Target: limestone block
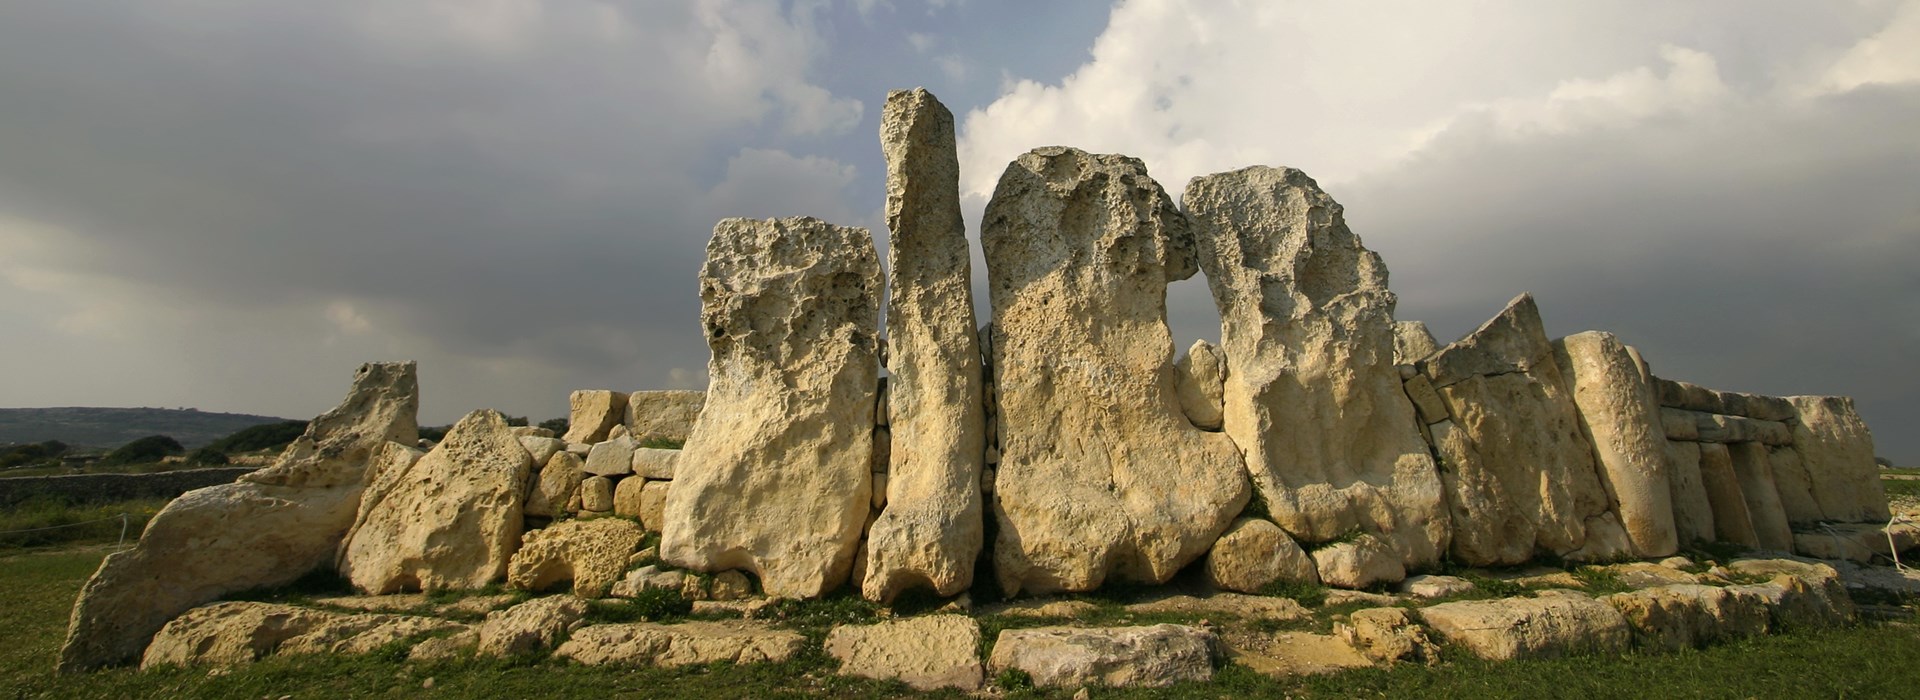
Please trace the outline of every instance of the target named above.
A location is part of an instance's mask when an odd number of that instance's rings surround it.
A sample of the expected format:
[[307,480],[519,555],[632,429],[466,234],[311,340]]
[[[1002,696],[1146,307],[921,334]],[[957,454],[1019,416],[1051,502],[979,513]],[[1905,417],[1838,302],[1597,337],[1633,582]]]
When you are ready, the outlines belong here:
[[592,444],[606,440],[612,428],[622,423],[627,406],[628,396],[622,393],[606,390],[577,390],[570,395],[569,428],[563,439],[567,442]]
[[613,480],[603,476],[589,476],[582,482],[579,493],[581,499],[580,508],[583,512],[592,513],[607,513],[613,511],[614,485]]
[[1420,366],[1446,402],[1451,420],[1430,426],[1436,452],[1445,468],[1441,470],[1453,527],[1452,552],[1456,561],[1475,566],[1520,564],[1544,550],[1565,556],[1580,551],[1598,559],[1627,554],[1589,545],[1588,524],[1609,512],[1609,499],[1603,485],[1575,403],[1531,296],[1523,294],[1474,332],[1425,359]]
[[738,571],[729,570],[715,575],[712,582],[709,594],[710,599],[716,601],[728,601],[744,599],[752,596],[752,584],[746,575]]
[[585,461],[584,470],[586,474],[609,477],[617,477],[633,473],[634,462],[635,442],[628,436],[603,441],[593,445]]
[[1713,413],[1727,413],[1721,402],[1719,393],[1705,387],[1685,382],[1658,379],[1654,383],[1658,401],[1661,406],[1698,412]]
[[985,213],[982,235],[993,311],[992,363],[999,416],[1001,458],[994,488],[998,535],[994,555],[998,580],[1005,594],[1092,590],[1112,576],[1131,581],[1162,583],[1205,553],[1249,500],[1247,477],[1238,450],[1228,436],[1196,429],[1180,409],[1171,337],[1165,319],[1165,285],[1195,273],[1190,222],[1136,159],[1051,147],[1025,153],[1007,168]]
[[648,480],[642,487],[639,497],[639,510],[637,516],[648,531],[660,531],[666,525],[665,512],[673,482]]
[[531,459],[498,412],[480,409],[454,423],[443,442],[406,468],[392,472],[392,487],[375,501],[372,488],[341,551],[339,571],[364,593],[383,594],[416,589],[432,590],[480,588],[505,575],[511,554],[520,544]]
[[614,486],[612,501],[612,512],[618,516],[638,518],[642,509],[642,498],[644,487],[647,480],[636,475],[620,479]]
[[1297,543],[1275,524],[1259,518],[1240,518],[1226,531],[1207,554],[1204,564],[1207,580],[1217,588],[1250,593],[1257,592],[1274,581],[1287,580],[1311,584],[1320,581],[1315,563]]
[[1450,532],[1439,475],[1395,363],[1397,328],[1386,266],[1345,224],[1342,207],[1304,173],[1290,169],[1254,167],[1196,178],[1189,184],[1182,200],[1194,219],[1200,261],[1222,318],[1222,341],[1229,367],[1225,384],[1225,430],[1242,449],[1254,484],[1277,525],[1301,541],[1325,542],[1357,529],[1379,535],[1408,567],[1436,563],[1448,547]]
[[701,571],[744,569],[754,573],[770,597],[815,597],[846,581],[870,506],[871,415],[878,369],[875,351],[881,282],[878,260],[867,230],[836,226],[811,218],[770,220],[725,219],[716,226],[700,276],[703,321],[712,354],[705,408],[682,452],[665,508],[661,556],[668,563]]
[[719,662],[738,664],[783,662],[800,653],[806,647],[806,638],[795,631],[774,628],[764,623],[744,621],[728,622],[692,622],[676,624],[637,623],[590,626],[577,631],[554,652],[556,656],[592,666],[615,664],[672,667],[704,665]]
[[193,490],[174,500],[151,519],[133,548],[108,555],[79,593],[57,664],[63,673],[136,662],[151,638],[171,619],[195,606],[237,591],[285,584],[328,564],[353,521],[370,470],[404,468],[399,464],[416,457],[418,389],[413,362],[364,364],[356,371],[350,391],[341,404],[311,421],[306,431],[283,451],[271,466],[244,476],[234,483]]
[[1608,596],[1601,599],[1620,611],[1632,630],[1635,645],[1644,648],[1672,652],[1720,641],[1760,635],[1767,630],[1769,614],[1765,599],[1760,595],[1735,589],[1692,584],[1677,584],[1650,588]]
[[1425,323],[1418,321],[1396,321],[1394,327],[1394,362],[1398,365],[1413,365],[1438,351],[1440,347]]
[[582,619],[588,611],[587,602],[569,594],[533,599],[506,609],[488,613],[483,623],[479,626],[476,653],[483,656],[504,657],[519,656],[554,647],[565,639],[571,626]]
[[1394,583],[1406,578],[1406,571],[1399,558],[1386,543],[1374,536],[1364,534],[1352,540],[1328,545],[1315,550],[1311,554],[1321,582],[1329,586],[1356,590],[1367,588],[1377,583]]
[[1662,406],[1660,412],[1662,431],[1669,440],[1696,441],[1700,439],[1698,413],[1686,410]]
[[1787,630],[1839,626],[1851,621],[1855,614],[1855,608],[1837,571],[1825,564],[1776,559],[1738,560],[1727,565],[1732,572],[1752,576],[1773,576],[1768,583],[1728,587],[1734,590],[1756,593],[1767,600],[1774,630]]
[[1732,466],[1740,487],[1756,537],[1762,547],[1774,551],[1791,552],[1793,544],[1793,534],[1774,481],[1768,448],[1760,443],[1749,442],[1727,445]]
[[1282,632],[1272,636],[1270,642],[1263,645],[1237,644],[1228,647],[1227,653],[1235,664],[1276,679],[1288,679],[1300,676],[1327,674],[1358,668],[1373,667],[1373,661],[1338,636],[1303,632]]
[[1068,688],[1095,685],[1114,687],[1163,687],[1184,681],[1205,682],[1213,676],[1212,658],[1218,641],[1211,631],[1182,625],[1162,624],[1153,626],[1108,628],[1052,627],[1002,630],[992,652],[989,665],[994,674],[1010,668],[1026,672],[1039,687]]
[[642,445],[657,441],[684,443],[690,437],[693,426],[704,408],[705,392],[682,390],[635,391],[629,394],[625,417],[629,436]]
[[548,517],[557,517],[566,514],[568,502],[576,497],[581,483],[585,477],[582,459],[569,452],[554,453],[546,462],[532,481],[524,510],[525,515]]
[[1791,446],[1772,446],[1767,449],[1773,476],[1781,504],[1790,523],[1797,524],[1813,524],[1823,519],[1823,512],[1813,492],[1813,480],[1796,449]]
[[648,448],[640,447],[633,450],[631,461],[632,474],[652,480],[670,480],[674,478],[682,450]]
[[522,438],[524,443],[524,438],[555,438],[553,431],[547,428],[534,426],[513,426],[512,431],[516,437]]
[[535,465],[545,465],[552,455],[565,450],[565,442],[551,437],[529,436],[520,436],[519,441],[523,448],[527,450],[531,457],[531,463]]
[[[1314,616],[1295,600],[1288,598],[1222,592],[1200,597],[1185,595],[1171,595],[1126,605],[1124,609],[1130,615],[1157,615],[1174,614],[1206,617],[1221,616],[1249,621],[1296,622],[1309,619]],[[1076,610],[1076,614],[1058,615],[1064,617],[1079,617]]]
[[1623,343],[1611,333],[1591,331],[1570,336],[1555,342],[1555,358],[1572,390],[1574,402],[1598,463],[1602,479],[1636,557],[1649,558],[1669,556],[1678,550],[1664,435],[1654,389],[1646,381]]
[[640,525],[630,520],[604,519],[563,521],[544,529],[527,533],[525,544],[511,557],[508,575],[508,584],[524,590],[543,591],[563,581],[572,581],[574,595],[583,598],[602,598],[626,570],[629,555],[638,549],[645,534]]
[[1791,444],[1792,438],[1791,430],[1784,423],[1756,420],[1735,415],[1692,413],[1695,419],[1697,439],[1702,442],[1733,443],[1758,441],[1770,445],[1782,445]]
[[466,627],[458,623],[417,616],[377,614],[343,614],[269,603],[232,601],[216,603],[192,609],[165,624],[145,650],[140,665],[144,670],[162,666],[234,666],[276,655],[320,654],[365,654],[396,641],[427,634],[458,630]]
[[1175,366],[1178,376],[1178,392],[1183,412],[1196,427],[1212,431],[1221,429],[1223,424],[1224,379],[1226,368],[1224,353],[1220,348],[1204,340],[1197,340]]
[[1679,540],[1691,543],[1695,541],[1710,542],[1716,539],[1715,521],[1710,500],[1701,473],[1701,447],[1698,443],[1669,440],[1666,444],[1671,502],[1673,506],[1676,533]]
[[1413,378],[1406,380],[1404,386],[1407,396],[1416,408],[1419,416],[1424,424],[1429,425],[1445,421],[1450,418],[1445,404],[1429,379],[1424,375],[1416,374]]
[[1583,653],[1619,653],[1626,650],[1632,635],[1624,617],[1609,604],[1571,591],[1543,591],[1536,597],[1447,603],[1419,609],[1418,614],[1444,641],[1461,645],[1482,659],[1503,661],[1520,658],[1546,658]]
[[[876,387],[876,398],[874,416],[876,426],[890,426],[891,412],[888,385],[888,377],[883,376],[878,379]],[[883,366],[886,359],[882,358]]]
[[1812,491],[1825,519],[1847,522],[1886,522],[1890,515],[1877,467],[1871,433],[1856,412],[1852,399],[1844,397],[1796,396],[1787,398],[1796,408],[1798,419],[1793,428],[1793,443],[1812,482]]
[[824,646],[826,653],[840,662],[839,674],[900,681],[918,690],[929,691],[944,688],[972,691],[980,688],[984,680],[984,669],[978,655],[981,635],[978,624],[971,618],[963,615],[942,614],[892,620],[870,625],[843,625],[834,627],[827,636]]
[[1375,662],[1391,665],[1398,662],[1438,663],[1440,659],[1438,646],[1432,642],[1410,610],[1398,607],[1385,607],[1359,610],[1352,613],[1346,621],[1334,624],[1334,635]]
[[1459,577],[1439,575],[1417,575],[1405,579],[1399,587],[1400,591],[1418,598],[1429,599],[1443,598],[1470,592],[1476,588],[1471,581]]
[[1749,513],[1746,498],[1743,492],[1727,446],[1713,443],[1700,443],[1700,473],[1713,515],[1717,540],[1752,548],[1761,546]]
[[860,586],[866,598],[886,602],[910,586],[929,587],[942,596],[955,595],[972,585],[974,565],[983,543],[983,502],[977,484],[984,465],[985,429],[981,356],[974,320],[969,246],[961,213],[953,115],[925,89],[890,92],[883,109],[880,137],[888,168],[886,214],[889,237],[887,351],[888,456],[875,471],[888,473],[887,490],[873,502],[887,504],[868,532],[866,574]]

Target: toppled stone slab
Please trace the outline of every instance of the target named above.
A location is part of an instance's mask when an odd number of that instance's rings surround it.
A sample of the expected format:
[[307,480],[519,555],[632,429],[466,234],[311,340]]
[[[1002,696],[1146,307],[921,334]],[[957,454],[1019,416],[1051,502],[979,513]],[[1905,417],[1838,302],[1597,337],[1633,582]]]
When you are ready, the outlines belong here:
[[527,533],[525,543],[512,557],[507,578],[509,585],[526,590],[542,591],[564,581],[572,581],[574,594],[583,598],[602,598],[626,569],[629,556],[638,549],[646,534],[640,525],[628,520],[604,518],[602,519],[564,521],[547,528]]
[[797,632],[774,628],[763,623],[745,621],[731,622],[692,622],[676,624],[641,623],[588,626],[577,631],[555,651],[555,655],[588,665],[622,664],[673,667],[726,662],[738,664],[783,662],[800,653],[806,646],[806,638]]
[[1152,600],[1133,603],[1125,606],[1127,612],[1135,614],[1185,614],[1212,617],[1224,617],[1267,622],[1288,622],[1308,619],[1312,614],[1294,599],[1233,593],[1218,593],[1207,596],[1172,595]]
[[1040,598],[1028,598],[1015,600],[988,606],[982,609],[982,614],[1033,619],[1069,619],[1081,617],[1097,611],[1099,606],[1089,601]]
[[1770,616],[1764,596],[1738,589],[1691,584],[1674,584],[1607,596],[1601,599],[1621,612],[1632,630],[1635,646],[1668,651],[1701,646],[1718,641],[1765,634]]
[[952,688],[969,691],[980,688],[984,680],[984,668],[978,656],[981,635],[978,624],[968,616],[944,614],[885,621],[871,625],[845,625],[833,627],[825,641],[825,652],[840,662],[839,674],[872,678],[898,680],[918,690]]
[[809,218],[768,220],[725,219],[716,226],[700,276],[703,321],[712,354],[705,408],[679,459],[665,507],[661,559],[699,572],[741,569],[755,572],[768,596],[815,597],[847,581],[870,507],[873,400],[878,372],[876,352],[881,277],[870,233]]
[[1372,661],[1389,665],[1401,662],[1413,662],[1431,665],[1439,662],[1439,649],[1430,639],[1410,610],[1398,607],[1384,607],[1355,611],[1344,621],[1335,623],[1333,635]]
[[1333,673],[1354,668],[1371,667],[1373,662],[1338,636],[1299,632],[1283,632],[1262,638],[1248,639],[1239,634],[1226,645],[1226,655],[1235,663],[1267,676],[1276,678]]
[[364,654],[393,642],[440,632],[464,629],[462,624],[432,618],[402,615],[335,613],[277,604],[252,602],[223,602],[195,608],[167,623],[148,645],[141,663],[142,669],[165,665],[206,665],[227,666],[250,663],[268,656],[323,653],[336,654]]
[[449,602],[436,602],[434,598],[422,593],[402,593],[374,596],[357,595],[320,597],[311,600],[312,605],[327,608],[337,608],[360,612],[371,612],[425,614],[440,617],[479,616],[500,608],[514,601],[515,596],[511,594],[473,595],[458,598]]
[[190,491],[170,503],[151,519],[133,549],[109,554],[79,592],[57,666],[64,673],[136,662],[154,634],[173,618],[194,607],[240,590],[283,585],[331,562],[344,534],[353,524],[371,466],[381,463],[395,469],[416,456],[418,391],[415,366],[411,363],[367,363],[357,370],[351,391],[340,405],[315,419],[271,466],[246,475],[234,483]]
[[1361,535],[1349,541],[1340,542],[1314,550],[1311,554],[1320,581],[1328,586],[1351,589],[1365,589],[1377,583],[1394,583],[1406,578],[1406,569],[1402,566],[1401,559],[1388,545],[1372,535]]
[[1856,609],[1837,570],[1825,564],[1779,559],[1751,559],[1732,562],[1726,566],[1732,573],[1750,576],[1772,576],[1769,582],[1729,587],[1736,590],[1758,594],[1767,600],[1775,629],[1801,629],[1831,627],[1845,624],[1854,618]]
[[1405,579],[1399,587],[1400,591],[1418,598],[1435,599],[1468,593],[1475,590],[1475,584],[1464,578],[1440,575],[1417,575]]
[[1699,583],[1698,577],[1680,569],[1659,564],[1644,562],[1630,562],[1604,567],[1625,585],[1637,589],[1683,584]]
[[1611,606],[1582,594],[1566,591],[1542,591],[1538,597],[1447,603],[1420,609],[1419,614],[1424,622],[1448,642],[1462,645],[1480,658],[1491,660],[1509,660],[1519,658],[1546,658],[1584,652],[1617,653],[1627,650],[1631,636],[1625,618]]
[[476,652],[482,655],[501,657],[512,657],[552,648],[566,638],[569,629],[585,616],[589,605],[583,600],[570,594],[533,599],[507,609],[489,613],[483,623],[479,625]]
[[1163,687],[1184,681],[1205,681],[1211,679],[1217,639],[1213,632],[1182,625],[1161,624],[1152,626],[1107,628],[1053,627],[1002,630],[988,664],[994,673],[1013,668],[1027,673],[1037,686],[1063,688],[1096,685],[1115,687]]
[[690,437],[694,424],[704,408],[705,392],[684,390],[635,391],[629,395],[625,418],[629,436],[639,444],[660,443],[683,443]]
[[1199,259],[1222,319],[1222,342],[1228,366],[1224,395],[1224,430],[1244,452],[1248,470],[1275,523],[1302,542],[1327,542],[1359,529],[1381,538],[1405,567],[1437,563],[1451,537],[1439,475],[1395,362],[1397,330],[1393,315],[1395,303],[1384,262],[1347,227],[1341,207],[1304,173],[1287,168],[1252,167],[1192,179],[1182,199],[1193,220]]
[[622,393],[606,390],[577,390],[570,395],[569,428],[563,438],[564,442],[593,444],[607,440],[612,428],[622,423],[627,406],[628,396]]
[[1005,594],[1094,590],[1111,577],[1160,584],[1203,555],[1247,503],[1249,487],[1238,449],[1226,435],[1196,429],[1180,408],[1165,309],[1166,285],[1196,272],[1190,223],[1137,159],[1049,146],[1020,155],[1005,171],[984,216],[982,234],[994,320],[990,347],[998,416],[1000,460],[993,489],[998,527],[994,569]]
[[1224,533],[1209,552],[1204,563],[1207,580],[1215,587],[1249,593],[1256,592],[1275,581],[1286,580],[1312,584],[1321,581],[1314,560],[1287,534],[1272,522],[1256,518],[1240,518]]
[[352,533],[341,548],[340,571],[362,593],[381,594],[412,590],[474,589],[504,578],[513,551],[519,546],[523,527],[523,508],[530,468],[530,455],[520,446],[503,417],[493,410],[480,410],[466,416],[450,429],[444,441],[411,465],[380,478],[393,484],[381,498],[364,500]]

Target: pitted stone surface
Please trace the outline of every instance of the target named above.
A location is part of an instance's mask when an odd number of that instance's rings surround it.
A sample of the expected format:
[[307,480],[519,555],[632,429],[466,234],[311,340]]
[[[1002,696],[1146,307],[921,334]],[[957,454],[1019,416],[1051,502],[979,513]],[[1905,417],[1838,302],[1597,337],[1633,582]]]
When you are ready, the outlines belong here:
[[572,393],[570,398],[569,429],[563,438],[564,442],[593,444],[608,439],[611,430],[622,423],[628,400],[627,394],[606,390],[579,390]]
[[1050,146],[1021,155],[1004,173],[984,217],[983,239],[994,318],[991,350],[998,414],[1000,458],[993,487],[998,531],[994,554],[1000,586],[1006,594],[1093,590],[1110,578],[1160,583],[1204,554],[1248,500],[1249,489],[1239,453],[1227,436],[1194,428],[1180,408],[1165,309],[1166,285],[1196,272],[1190,224],[1138,160]]
[[1224,420],[1224,383],[1226,364],[1224,353],[1219,347],[1204,340],[1197,340],[1175,365],[1179,375],[1178,391],[1182,408],[1189,420],[1197,427],[1212,431],[1222,429]]
[[869,510],[872,414],[877,374],[876,335],[882,282],[869,232],[808,218],[769,220],[726,219],[716,226],[700,276],[703,324],[712,354],[705,405],[679,460],[665,506],[661,558],[674,565],[702,571],[742,569],[754,572],[769,596],[815,597],[847,581]]
[[1358,529],[1377,534],[1410,567],[1438,562],[1451,537],[1439,476],[1396,366],[1395,295],[1388,289],[1386,266],[1346,225],[1342,207],[1300,170],[1255,167],[1193,179],[1182,199],[1194,219],[1200,260],[1222,318],[1222,343],[1228,364],[1225,386],[1225,430],[1242,449],[1254,483],[1276,524],[1301,541],[1322,543]]
[[705,393],[701,391],[677,390],[635,391],[629,394],[625,417],[629,437],[643,445],[653,441],[684,442],[689,438],[694,424],[704,407]]
[[1796,396],[1787,398],[1797,410],[1797,421],[1793,429],[1793,444],[1808,474],[1813,475],[1812,494],[1825,519],[1853,522],[1886,522],[1890,514],[1876,464],[1871,433],[1856,411],[1852,399],[1844,397]]
[[1055,627],[1002,630],[988,662],[994,673],[1011,668],[1026,672],[1037,686],[1063,688],[1096,685],[1116,687],[1162,687],[1183,681],[1207,681],[1213,676],[1212,660],[1217,643],[1216,635],[1203,629],[1181,625],[1163,624],[1154,626],[1109,628]]
[[870,625],[844,625],[833,628],[824,642],[825,652],[840,662],[839,674],[898,680],[916,689],[925,691],[946,688],[970,691],[980,688],[984,679],[984,668],[978,656],[981,636],[978,624],[970,616],[932,615],[885,621]]
[[1651,558],[1672,555],[1678,548],[1664,433],[1655,391],[1646,376],[1642,374],[1628,348],[1610,333],[1591,331],[1567,337],[1555,342],[1556,358],[1572,391],[1573,401],[1595,454],[1601,476],[1636,557]]

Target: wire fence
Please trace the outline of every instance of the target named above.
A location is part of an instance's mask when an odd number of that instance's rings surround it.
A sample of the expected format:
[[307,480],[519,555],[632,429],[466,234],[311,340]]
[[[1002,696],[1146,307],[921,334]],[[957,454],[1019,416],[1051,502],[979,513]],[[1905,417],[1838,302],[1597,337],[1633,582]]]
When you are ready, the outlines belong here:
[[13,530],[0,530],[0,535],[6,535],[21,534],[87,526],[117,520],[121,521],[121,530],[116,547],[126,547],[126,541],[133,515],[123,512],[110,517],[71,523],[32,528]]

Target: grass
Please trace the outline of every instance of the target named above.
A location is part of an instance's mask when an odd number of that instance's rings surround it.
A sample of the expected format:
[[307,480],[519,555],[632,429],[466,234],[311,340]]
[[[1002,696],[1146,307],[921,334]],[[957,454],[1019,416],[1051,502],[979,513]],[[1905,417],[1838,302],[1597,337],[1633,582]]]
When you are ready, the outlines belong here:
[[[677,669],[585,667],[558,660],[458,660],[424,664],[403,662],[397,649],[357,657],[325,656],[274,658],[219,674],[203,669],[115,670],[80,676],[55,676],[51,671],[74,595],[108,548],[80,547],[0,556],[0,589],[9,591],[9,605],[1,607],[0,679],[16,698],[86,698],[165,697],[227,698],[332,697],[581,697],[614,698],[781,697],[880,698],[913,694],[901,684],[835,676],[834,663],[815,647],[786,663],[734,666],[725,664]],[[1627,698],[1650,697],[1697,698],[1901,697],[1920,684],[1920,619],[1759,638],[1678,654],[1587,657],[1495,663],[1480,661],[1448,648],[1444,665],[1357,670],[1326,676],[1274,680],[1231,664],[1222,665],[1212,682],[1159,689],[1093,690],[1094,698],[1349,697],[1501,698],[1544,697]],[[815,601],[781,602],[767,617],[775,623],[807,631],[815,639],[834,624],[875,621],[883,614],[878,607],[847,595]],[[1008,697],[1068,698],[1074,690],[1034,689],[1022,674],[988,674]],[[1126,595],[1089,598],[1105,610],[1126,600]],[[295,588],[330,589],[330,583],[317,577]],[[930,697],[964,697],[951,691]]]
[[62,498],[50,496],[36,496],[11,508],[0,510],[0,551],[61,545],[118,543],[123,533],[123,522],[119,516],[126,513],[124,533],[128,543],[138,538],[146,523],[168,503],[168,499],[150,499],[104,504],[76,505]]
[[1888,496],[1920,497],[1920,480],[1910,479],[1882,479],[1883,489]]

